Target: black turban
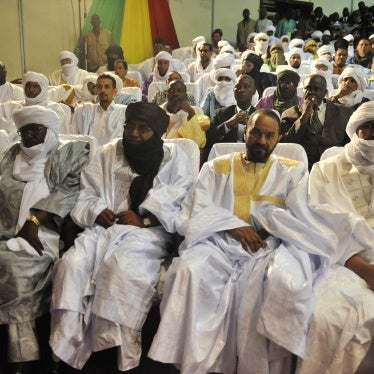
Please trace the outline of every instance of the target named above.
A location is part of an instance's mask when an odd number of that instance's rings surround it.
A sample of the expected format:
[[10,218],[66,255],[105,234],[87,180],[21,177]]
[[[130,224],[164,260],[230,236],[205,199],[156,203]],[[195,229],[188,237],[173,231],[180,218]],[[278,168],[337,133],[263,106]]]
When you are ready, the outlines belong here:
[[160,138],[165,132],[169,123],[169,117],[166,112],[162,109],[156,104],[147,102],[136,102],[128,104],[126,111],[126,118],[125,123],[126,123],[132,120],[141,120],[147,123],[147,124]]
[[289,81],[293,82],[295,86],[298,86],[300,79],[300,78],[299,74],[291,70],[287,70],[287,69],[282,71],[277,74],[277,78],[278,82],[281,80]]

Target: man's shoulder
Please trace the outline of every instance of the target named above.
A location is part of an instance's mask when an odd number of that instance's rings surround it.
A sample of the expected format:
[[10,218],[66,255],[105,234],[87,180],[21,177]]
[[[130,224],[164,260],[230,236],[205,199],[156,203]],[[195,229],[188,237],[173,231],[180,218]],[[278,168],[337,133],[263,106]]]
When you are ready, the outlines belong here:
[[234,113],[235,111],[236,105],[232,105],[230,106],[224,107],[217,109],[215,113],[217,114],[215,115],[223,115],[229,113]]
[[300,116],[299,107],[299,106],[295,105],[297,106],[293,106],[287,109],[282,113],[281,118],[282,120],[286,118],[295,118],[295,119],[299,117]]

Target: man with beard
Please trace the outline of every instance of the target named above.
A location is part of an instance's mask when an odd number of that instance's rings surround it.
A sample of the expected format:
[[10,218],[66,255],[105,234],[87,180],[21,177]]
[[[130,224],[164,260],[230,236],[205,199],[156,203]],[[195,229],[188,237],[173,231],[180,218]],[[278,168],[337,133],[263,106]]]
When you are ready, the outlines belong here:
[[325,98],[327,91],[326,85],[326,80],[323,76],[315,74],[307,78],[304,83],[304,103],[287,109],[282,115],[282,142],[291,143],[297,143],[302,145],[307,153],[309,164],[309,171],[315,162],[319,161],[321,154],[328,148],[335,146],[344,146],[348,141],[345,131],[346,125],[353,110],[343,105],[333,103]]
[[78,65],[78,59],[75,54],[69,51],[63,51],[59,53],[59,58],[61,69],[54,71],[49,77],[49,84],[52,86],[58,86],[64,84],[75,85],[82,84],[85,77],[89,75],[89,72],[79,68]]
[[166,82],[169,73],[174,70],[174,68],[172,56],[169,52],[165,51],[160,51],[155,57],[155,64],[152,72],[147,78],[144,82],[142,86],[142,100],[147,102],[148,98],[148,91],[149,85],[153,82]]
[[103,74],[98,77],[96,86],[97,94],[99,98],[99,103],[85,103],[77,108],[73,117],[71,128],[71,133],[76,134],[83,134],[92,136],[98,139],[102,144],[113,138],[120,136],[122,132],[122,123],[124,122],[125,116],[126,106],[124,105],[114,103],[113,98],[117,94],[116,81],[114,77],[110,74]]
[[188,104],[186,86],[182,80],[175,80],[170,83],[167,92],[167,101],[160,106],[169,115],[169,122],[165,133],[164,138],[168,139],[185,138],[195,141],[199,148],[203,148],[206,143],[206,136],[205,131],[210,127],[210,120],[208,116],[204,115],[202,109],[196,106],[193,107]]
[[351,140],[340,152],[315,164],[310,175],[309,201],[313,209],[319,212],[324,225],[335,230],[339,236],[339,245],[332,260],[335,265],[322,277],[316,283],[315,292],[316,302],[310,331],[308,335],[307,354],[301,363],[297,373],[337,373],[345,371],[355,372],[368,351],[373,338],[374,304],[374,219],[373,181],[374,169],[374,102],[370,101],[363,104],[353,113],[347,125],[346,131]]
[[276,91],[272,94],[264,96],[260,99],[256,105],[256,109],[263,108],[276,109],[280,115],[287,109],[293,106],[302,104],[303,100],[302,98],[297,96],[297,87],[300,80],[300,76],[296,72],[289,70],[285,70],[277,74],[277,86]]
[[187,69],[187,72],[190,76],[191,82],[196,82],[196,80],[204,74],[210,72],[213,68],[212,49],[212,45],[206,42],[202,42],[197,45],[197,49],[198,53],[196,61],[190,64]]
[[55,273],[52,306],[52,330],[50,343],[55,355],[75,368],[82,368],[92,352],[118,346],[118,370],[125,371],[138,366],[141,353],[141,330],[156,294],[156,287],[159,280],[161,263],[173,247],[173,236],[180,211],[180,205],[193,182],[193,172],[186,154],[177,145],[163,142],[161,138],[169,122],[167,114],[156,104],[145,102],[128,104],[122,139],[117,139],[103,146],[96,154],[82,176],[82,189],[72,213],[73,220],[85,230],[77,239],[58,264]]
[[158,361],[176,364],[184,374],[204,374],[209,372],[228,373],[267,373],[276,366],[282,373],[283,365],[293,354],[303,357],[305,339],[312,302],[312,279],[327,266],[327,255],[321,256],[322,250],[332,250],[330,242],[334,242],[334,237],[325,231],[321,236],[319,224],[308,212],[305,199],[308,177],[305,167],[301,162],[279,157],[272,153],[280,138],[280,121],[277,113],[269,109],[260,109],[252,114],[248,121],[246,133],[246,153],[234,153],[213,159],[203,165],[197,181],[187,195],[182,210],[183,222],[177,227],[185,238],[179,249],[180,257],[174,259],[168,270],[161,307],[161,322],[149,353],[150,358]]
[[9,82],[6,82],[7,71],[5,66],[1,61],[0,64],[0,103],[5,103],[5,102],[13,100],[18,101],[22,101],[24,97],[23,91],[22,88],[21,88],[16,85]]

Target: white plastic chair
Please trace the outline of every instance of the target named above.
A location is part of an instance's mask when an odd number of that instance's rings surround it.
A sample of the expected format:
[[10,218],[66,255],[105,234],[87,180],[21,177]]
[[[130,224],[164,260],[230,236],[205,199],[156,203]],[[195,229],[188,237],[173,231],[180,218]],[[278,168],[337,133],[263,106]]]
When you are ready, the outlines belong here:
[[164,82],[153,82],[149,85],[148,90],[148,101],[151,101],[153,97],[156,93],[160,91],[164,91],[166,88],[166,83]]
[[142,99],[142,92],[140,88],[138,87],[125,87],[120,91],[123,93],[130,94],[135,96],[137,101],[141,101]]
[[139,84],[141,86],[143,82],[142,76],[140,72],[136,70],[128,70],[127,74],[126,75],[127,78],[131,78],[137,81]]
[[198,105],[200,98],[199,91],[199,87],[197,83],[189,82],[190,83],[185,83],[187,91],[187,93],[193,95],[195,99],[195,103]]
[[267,87],[263,92],[262,98],[263,97],[270,95],[274,93],[277,87],[278,86],[269,86],[271,87]]
[[[303,162],[305,171],[309,170],[308,169],[308,159],[306,153],[304,149],[301,145],[294,143],[278,143],[276,147],[273,151],[276,155],[292,159]],[[212,148],[208,156],[208,161],[214,158],[227,154],[237,152],[246,152],[246,147],[245,143],[215,143]]]
[[200,160],[200,150],[196,142],[190,139],[183,138],[179,138],[177,139],[165,139],[164,142],[169,143],[174,143],[184,151],[190,161],[191,165],[194,174],[195,180],[197,177],[199,172]]
[[92,136],[81,134],[60,134],[59,137],[63,140],[72,141],[77,140],[89,142],[90,146],[89,160],[90,159],[92,159],[98,148],[102,145],[98,139]]

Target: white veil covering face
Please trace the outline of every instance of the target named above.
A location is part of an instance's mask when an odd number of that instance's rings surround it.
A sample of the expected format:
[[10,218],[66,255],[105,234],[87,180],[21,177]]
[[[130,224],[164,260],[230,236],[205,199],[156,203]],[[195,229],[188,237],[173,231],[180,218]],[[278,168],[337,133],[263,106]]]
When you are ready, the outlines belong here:
[[59,58],[60,64],[62,60],[69,58],[71,61],[71,63],[65,64],[61,66],[62,71],[61,75],[64,81],[68,83],[72,83],[72,80],[77,72],[79,68],[78,69],[78,64],[79,60],[75,54],[69,51],[63,51],[59,53]]
[[338,78],[339,90],[344,84],[344,78],[350,77],[354,79],[358,86],[356,90],[347,95],[340,98],[339,101],[343,104],[350,107],[354,106],[357,104],[361,103],[364,96],[364,92],[366,88],[366,83],[364,78],[361,72],[357,69],[353,67],[346,67]]
[[[43,198],[47,197],[50,193],[44,173],[45,166],[49,153],[57,147],[59,143],[58,128],[59,130],[59,120],[57,115],[53,110],[36,105],[26,106],[19,110],[13,113],[13,119],[18,129],[30,124],[39,124],[48,128],[43,143],[27,148],[21,143],[20,150],[15,159],[13,170],[13,177],[17,180],[26,182],[23,193],[16,230],[16,233],[21,229],[30,213],[30,208]],[[57,252],[47,253],[54,259],[58,254],[58,235],[49,230],[44,227],[40,227],[38,235],[43,244],[43,237],[49,248],[54,248]],[[24,249],[34,255],[38,255],[35,249],[26,241],[22,238],[13,238],[7,241],[8,248],[15,251]]]
[[[234,87],[236,75],[232,70],[225,68],[218,68],[215,72],[214,76],[214,80],[216,83],[214,87],[214,92],[216,100],[223,106],[228,106],[236,104],[234,93]],[[229,77],[231,82],[223,81],[218,81],[218,78],[222,76]]]
[[38,83],[41,88],[41,92],[38,96],[34,98],[30,98],[25,96],[25,105],[47,105],[48,101],[48,85],[49,83],[47,78],[42,74],[41,74],[34,72],[30,71],[26,73],[25,73],[23,77],[22,85],[24,90],[27,83],[28,82],[34,82]]

